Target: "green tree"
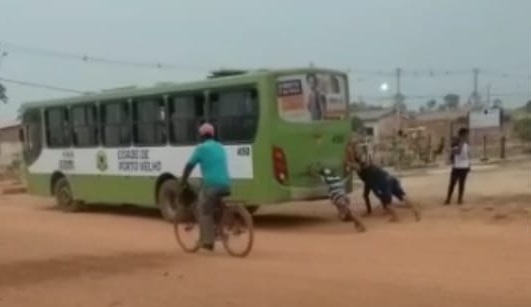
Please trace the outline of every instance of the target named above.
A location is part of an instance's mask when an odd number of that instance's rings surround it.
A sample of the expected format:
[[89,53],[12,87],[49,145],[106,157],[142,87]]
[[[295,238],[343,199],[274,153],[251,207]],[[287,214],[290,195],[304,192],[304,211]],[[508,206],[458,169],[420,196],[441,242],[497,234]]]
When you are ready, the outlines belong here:
[[526,109],[525,107],[527,113],[531,113],[531,100],[527,102],[526,107]]
[[460,101],[460,96],[456,94],[448,94],[443,97],[445,107],[446,105],[447,109],[456,109],[459,107]]
[[524,118],[517,120],[514,124],[514,130],[519,139],[526,142],[531,142],[531,118]]
[[434,99],[430,99],[432,100],[429,100],[426,104],[427,109],[431,111],[435,109],[437,105],[437,101]]
[[3,103],[7,103],[8,98],[6,94],[6,89],[3,85],[3,84],[0,83],[0,101],[5,102]]
[[362,130],[363,127],[363,123],[361,119],[355,116],[352,116],[351,121],[351,127],[352,131],[358,132]]
[[498,98],[499,99],[495,99],[493,103],[493,106],[496,108],[502,108],[503,104],[502,100]]

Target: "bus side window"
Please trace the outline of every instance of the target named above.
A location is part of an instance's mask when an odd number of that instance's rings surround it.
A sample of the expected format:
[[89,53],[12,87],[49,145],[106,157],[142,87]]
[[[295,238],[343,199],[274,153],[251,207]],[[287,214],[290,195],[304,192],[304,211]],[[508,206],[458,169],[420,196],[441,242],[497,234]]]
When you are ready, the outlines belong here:
[[252,143],[256,134],[258,123],[259,108],[258,93],[253,86],[248,88],[242,88],[222,90],[211,94],[209,98],[209,121],[215,124],[218,130],[218,137],[221,142],[232,143]]
[[63,148],[70,147],[70,131],[69,116],[69,112],[68,108],[64,107],[52,107],[45,110],[45,127],[47,144],[49,148]]
[[169,103],[170,135],[170,140],[173,145],[195,144],[199,140],[197,131],[198,127],[205,119],[205,95],[202,93],[189,93],[191,94],[186,94],[174,96],[169,99]]
[[107,102],[100,104],[102,131],[102,142],[105,147],[123,147],[130,146],[132,142],[132,136],[130,107],[128,102],[122,101],[124,102]]
[[19,142],[25,146],[26,146],[26,133],[27,127],[26,125],[22,125],[18,132],[19,132]]
[[30,164],[39,156],[42,149],[43,142],[42,137],[42,119],[40,108],[35,110],[25,112],[22,117],[22,122],[21,137],[23,137],[23,156],[26,164]]
[[147,98],[138,100],[133,102],[133,132],[134,144],[142,146],[160,146],[166,143],[165,105],[164,100],[161,96],[157,98]]
[[97,111],[95,104],[86,104],[82,105],[74,106],[71,109],[72,140],[73,145],[77,147],[93,147],[98,146],[99,142],[97,132],[98,131],[97,124]]

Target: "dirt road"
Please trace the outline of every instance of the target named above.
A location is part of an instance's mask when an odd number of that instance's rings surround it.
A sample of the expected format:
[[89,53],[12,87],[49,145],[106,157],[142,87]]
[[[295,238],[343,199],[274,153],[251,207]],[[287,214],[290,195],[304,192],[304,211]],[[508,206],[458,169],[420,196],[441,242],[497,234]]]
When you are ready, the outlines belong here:
[[415,224],[406,211],[402,213],[403,221],[398,224],[387,223],[381,215],[367,219],[369,233],[356,235],[349,226],[335,221],[333,211],[323,203],[299,204],[270,209],[256,217],[257,237],[255,248],[248,259],[232,259],[220,251],[213,254],[186,255],[177,248],[170,226],[160,221],[155,213],[141,210],[92,208],[88,213],[66,214],[50,209],[52,201],[26,196],[0,196],[0,306],[13,307],[39,306],[43,307],[191,306],[409,306],[494,306],[531,307],[531,218],[527,206],[531,203],[529,170],[515,169],[494,170],[471,176],[468,205],[462,207],[440,208],[441,190],[447,179],[445,175],[404,179],[406,187],[424,205],[425,219]]

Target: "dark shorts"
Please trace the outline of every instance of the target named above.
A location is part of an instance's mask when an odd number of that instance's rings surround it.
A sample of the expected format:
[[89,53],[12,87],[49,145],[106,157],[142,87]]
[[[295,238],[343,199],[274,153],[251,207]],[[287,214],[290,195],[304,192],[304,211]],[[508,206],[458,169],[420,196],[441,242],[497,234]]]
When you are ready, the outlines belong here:
[[402,187],[400,182],[397,178],[393,177],[390,178],[391,191],[392,195],[401,201],[403,201],[406,195],[406,194]]
[[391,204],[393,196],[401,201],[403,201],[406,195],[402,187],[400,182],[397,178],[390,176],[388,180],[379,187],[375,192],[376,195],[385,206]]

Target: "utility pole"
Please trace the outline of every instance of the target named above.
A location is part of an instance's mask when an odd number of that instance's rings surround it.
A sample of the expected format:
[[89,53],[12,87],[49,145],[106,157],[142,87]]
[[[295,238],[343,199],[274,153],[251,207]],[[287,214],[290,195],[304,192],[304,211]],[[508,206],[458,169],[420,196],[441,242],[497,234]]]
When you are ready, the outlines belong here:
[[474,106],[476,106],[480,105],[480,99],[478,91],[479,83],[479,76],[480,70],[476,68],[474,69],[473,70],[473,91],[471,96],[471,100]]
[[[6,89],[4,85],[0,82],[0,102],[1,100],[4,104],[7,103],[8,99],[7,95],[6,94]],[[2,51],[0,48],[0,69],[3,61],[3,59],[9,54],[5,51]]]
[[396,68],[395,76],[396,78],[396,92],[394,97],[394,101],[396,116],[396,137],[395,135],[396,140],[395,144],[396,148],[395,147],[396,153],[396,168],[397,174],[400,178],[401,172],[401,168],[402,156],[401,151],[402,147],[401,140],[402,136],[401,129],[401,107],[404,102],[404,97],[401,91],[401,82],[402,68]]
[[397,85],[396,89],[396,93],[399,94],[401,93],[401,77],[402,69],[400,68],[396,68],[396,85]]
[[396,80],[396,91],[394,99],[395,108],[397,119],[396,117],[397,123],[397,133],[401,128],[401,107],[404,101],[404,98],[401,92],[401,81],[402,69],[400,68],[396,68],[395,76]]
[[488,83],[487,88],[487,107],[490,107],[491,99],[491,83]]

